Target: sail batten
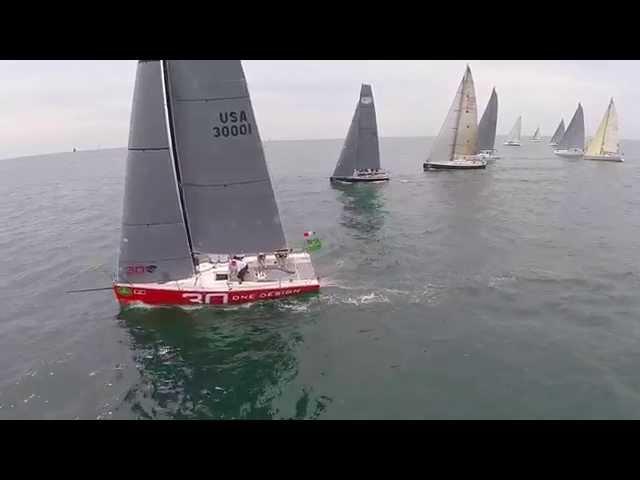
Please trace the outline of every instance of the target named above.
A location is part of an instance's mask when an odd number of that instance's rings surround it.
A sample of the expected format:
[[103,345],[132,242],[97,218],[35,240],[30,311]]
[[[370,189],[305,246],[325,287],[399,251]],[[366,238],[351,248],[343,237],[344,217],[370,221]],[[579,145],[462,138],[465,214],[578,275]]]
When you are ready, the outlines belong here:
[[375,105],[371,85],[362,84],[359,99],[344,143],[332,177],[348,177],[353,175],[354,170],[374,169],[380,169],[379,143]]

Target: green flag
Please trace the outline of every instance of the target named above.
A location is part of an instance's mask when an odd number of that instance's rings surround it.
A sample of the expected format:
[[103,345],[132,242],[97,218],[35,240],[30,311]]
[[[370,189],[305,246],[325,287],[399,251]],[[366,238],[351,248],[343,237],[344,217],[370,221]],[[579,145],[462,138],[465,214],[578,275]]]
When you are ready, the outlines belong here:
[[305,250],[308,252],[313,252],[319,250],[322,246],[319,238],[317,238],[315,232],[311,231],[307,231],[309,232],[304,232],[305,242]]

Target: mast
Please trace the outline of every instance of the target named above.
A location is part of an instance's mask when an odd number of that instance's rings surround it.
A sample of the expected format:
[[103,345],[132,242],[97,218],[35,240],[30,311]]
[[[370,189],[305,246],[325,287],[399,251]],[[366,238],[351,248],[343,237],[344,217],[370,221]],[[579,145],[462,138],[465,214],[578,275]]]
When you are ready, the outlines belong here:
[[456,118],[454,135],[452,144],[452,148],[449,160],[453,160],[455,155],[455,149],[458,141],[459,125],[461,114],[463,101],[465,92],[466,84],[467,73],[469,72],[469,67],[467,64],[467,69],[464,74],[463,81],[462,89],[458,106]]
[[604,152],[604,146],[606,138],[609,120],[609,119],[611,112],[611,104],[612,100],[611,98],[610,102],[609,106],[608,106],[605,118],[605,123],[600,149],[601,156]]
[[191,253],[192,260],[195,269],[195,263],[192,239],[189,224],[184,206],[184,195],[181,184],[181,178],[179,165],[177,161],[177,152],[175,146],[175,136],[168,85],[169,80],[167,75],[166,60],[161,60],[162,83],[165,118],[166,121],[170,155],[176,182],[176,188],[180,202],[179,206],[185,227],[189,249]]

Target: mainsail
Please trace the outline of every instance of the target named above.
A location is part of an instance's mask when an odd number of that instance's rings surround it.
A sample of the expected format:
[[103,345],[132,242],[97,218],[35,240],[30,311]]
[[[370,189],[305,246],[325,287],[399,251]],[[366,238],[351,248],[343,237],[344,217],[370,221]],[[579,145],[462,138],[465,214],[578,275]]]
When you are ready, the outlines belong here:
[[162,61],[169,122],[178,183],[183,198],[183,206],[194,253],[220,254],[255,253],[286,248],[286,242],[242,66],[240,60],[184,61]]
[[354,170],[371,169],[380,169],[379,143],[375,107],[371,85],[362,84],[359,98],[349,130],[333,175],[335,177],[345,177],[352,176]]
[[163,104],[161,66],[159,61],[139,61],[137,69],[132,108],[125,182],[120,249],[118,263],[118,281],[143,283],[176,280],[194,275],[194,267],[175,180],[174,167],[170,153]]
[[532,140],[537,140],[541,139],[540,131],[540,127],[538,126],[532,138]]
[[521,126],[522,122],[521,121],[522,119],[520,115],[509,133],[507,140],[509,142],[515,142],[520,143],[521,139]]
[[551,143],[557,144],[565,134],[565,128],[564,121],[562,118],[561,121],[551,139],[550,142]]
[[446,118],[437,137],[434,142],[429,159],[430,162],[441,162],[473,156],[478,153],[478,135],[477,110],[474,84],[470,69],[468,65]]
[[496,131],[498,104],[498,100],[496,92],[494,88],[490,97],[489,101],[480,121],[478,128],[478,151],[494,151]]
[[592,156],[599,156],[609,154],[615,154],[619,153],[618,122],[613,97],[610,102],[603,118],[594,137],[589,144],[585,154]]
[[558,144],[557,149],[560,150],[578,149],[583,150],[585,142],[584,119],[583,109],[580,103],[570,122],[564,135]]

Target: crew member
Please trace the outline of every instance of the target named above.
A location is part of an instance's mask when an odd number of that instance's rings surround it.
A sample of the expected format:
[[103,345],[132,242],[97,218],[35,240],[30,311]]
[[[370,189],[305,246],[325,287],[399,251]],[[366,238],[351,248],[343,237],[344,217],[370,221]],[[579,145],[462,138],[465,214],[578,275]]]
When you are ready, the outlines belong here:
[[243,257],[235,255],[232,260],[232,264],[237,273],[238,280],[240,284],[243,282],[245,277],[248,272],[249,267],[247,263],[243,261]]

